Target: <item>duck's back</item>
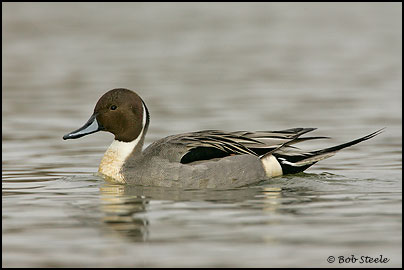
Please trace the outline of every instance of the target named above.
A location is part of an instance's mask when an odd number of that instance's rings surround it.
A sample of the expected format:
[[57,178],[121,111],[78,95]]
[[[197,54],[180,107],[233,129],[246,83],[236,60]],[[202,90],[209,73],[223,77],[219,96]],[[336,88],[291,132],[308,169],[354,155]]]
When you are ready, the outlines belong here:
[[[183,188],[226,188],[239,187],[258,182],[267,178],[261,162],[257,156],[245,154],[224,156],[219,153],[209,149],[200,149],[192,152],[189,143],[181,143],[182,139],[187,138],[188,133],[171,136],[158,140],[147,147],[140,155],[131,157],[125,164],[122,172],[128,184],[151,186],[180,187]],[[191,162],[187,156],[191,153],[198,156],[198,159]]]

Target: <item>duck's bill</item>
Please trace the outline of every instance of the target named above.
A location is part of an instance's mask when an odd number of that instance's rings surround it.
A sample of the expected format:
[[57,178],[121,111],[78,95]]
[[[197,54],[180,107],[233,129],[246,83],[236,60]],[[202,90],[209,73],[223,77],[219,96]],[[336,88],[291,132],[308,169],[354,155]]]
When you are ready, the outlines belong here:
[[63,136],[63,138],[64,140],[69,139],[74,139],[79,138],[83,136],[97,132],[104,129],[103,128],[101,125],[99,125],[95,114],[90,117],[90,118],[84,125],[84,126],[74,131]]

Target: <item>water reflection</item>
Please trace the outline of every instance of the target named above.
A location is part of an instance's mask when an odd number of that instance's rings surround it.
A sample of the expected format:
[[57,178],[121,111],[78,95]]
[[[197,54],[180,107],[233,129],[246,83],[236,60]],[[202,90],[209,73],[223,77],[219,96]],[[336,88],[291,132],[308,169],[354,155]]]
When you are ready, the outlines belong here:
[[103,213],[103,221],[111,231],[115,232],[121,237],[136,242],[142,242],[148,240],[150,222],[147,217],[149,216],[147,212],[151,201],[157,205],[167,205],[184,202],[193,202],[203,207],[190,208],[189,204],[179,205],[178,211],[179,216],[171,218],[182,219],[181,215],[198,215],[202,213],[213,209],[217,210],[221,208],[226,209],[231,208],[238,212],[244,209],[249,209],[253,206],[253,202],[260,201],[259,206],[259,211],[270,213],[276,212],[281,204],[282,194],[282,189],[278,187],[266,187],[242,188],[227,190],[187,190],[132,186],[109,184],[106,183],[100,187],[101,205],[101,209]]
[[103,221],[111,230],[118,233],[122,237],[137,242],[144,242],[147,238],[147,229],[148,223],[147,219],[135,215],[146,211],[146,206],[149,201],[144,195],[131,194],[127,194],[125,186],[121,185],[110,185],[105,185],[100,187],[101,202],[101,209],[104,214]]
[[261,195],[257,195],[257,197],[260,197],[263,201],[263,210],[267,212],[276,212],[279,208],[280,203],[281,203],[280,199],[282,196],[282,189],[279,187],[265,187],[262,189],[262,193]]
[[[275,179],[257,186],[220,190],[185,190],[173,188],[149,187],[113,184],[105,182],[100,186],[101,208],[103,215],[102,220],[109,230],[117,234],[124,239],[136,242],[150,241],[150,217],[157,223],[169,221],[187,226],[190,224],[219,222],[209,218],[200,217],[215,211],[228,211],[237,218],[231,216],[224,223],[229,222],[234,225],[244,222],[242,216],[247,214],[243,211],[255,211],[255,215],[260,217],[256,224],[279,224],[278,215],[300,215],[299,209],[305,204],[321,201],[315,194],[316,190],[321,189],[323,181],[342,180],[339,176],[331,174],[312,174],[302,173],[298,176],[288,176]],[[267,241],[269,237],[263,236],[260,241]],[[252,219],[250,223],[256,222]]]

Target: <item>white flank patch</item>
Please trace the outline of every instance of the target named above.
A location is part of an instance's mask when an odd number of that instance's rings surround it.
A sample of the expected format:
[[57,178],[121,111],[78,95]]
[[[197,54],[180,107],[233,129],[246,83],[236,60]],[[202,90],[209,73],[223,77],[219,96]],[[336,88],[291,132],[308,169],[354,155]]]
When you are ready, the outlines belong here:
[[123,166],[127,158],[128,158],[140,141],[143,135],[144,130],[146,123],[146,110],[142,102],[143,109],[142,130],[138,137],[134,140],[130,142],[125,142],[114,140],[110,146],[105,153],[101,161],[98,171],[103,174],[112,178],[117,182],[121,183],[125,183],[124,177],[121,173],[122,166]]
[[263,166],[264,169],[266,173],[267,177],[269,177],[269,178],[282,175],[283,173],[280,163],[277,160],[273,155],[268,155],[270,156],[261,159]]

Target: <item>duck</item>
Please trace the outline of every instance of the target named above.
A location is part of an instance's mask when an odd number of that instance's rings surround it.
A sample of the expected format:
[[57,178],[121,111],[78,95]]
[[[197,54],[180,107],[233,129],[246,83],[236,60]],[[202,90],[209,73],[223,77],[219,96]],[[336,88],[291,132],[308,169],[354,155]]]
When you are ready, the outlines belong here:
[[150,113],[143,99],[134,91],[124,88],[115,88],[105,93],[98,101],[90,118],[82,127],[63,136],[63,140],[76,139],[100,131],[111,132],[114,136],[114,140],[105,153],[101,160],[97,174],[109,182],[129,185],[171,187],[190,189],[219,188],[234,188],[252,185],[270,179],[284,175],[300,173],[320,161],[333,156],[340,150],[370,139],[381,133],[385,129],[380,129],[370,134],[348,142],[319,150],[303,151],[292,145],[305,141],[330,138],[322,136],[301,137],[317,128],[294,128],[272,131],[238,131],[228,132],[220,130],[204,130],[173,135],[157,140],[143,149],[145,138],[150,122]]

